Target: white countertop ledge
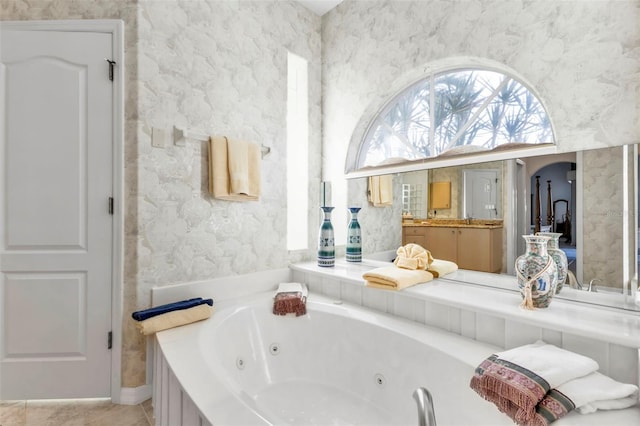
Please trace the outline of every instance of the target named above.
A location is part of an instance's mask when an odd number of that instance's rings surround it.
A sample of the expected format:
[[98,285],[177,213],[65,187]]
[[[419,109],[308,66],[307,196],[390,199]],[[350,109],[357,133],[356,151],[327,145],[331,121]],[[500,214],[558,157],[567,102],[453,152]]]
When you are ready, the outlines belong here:
[[[504,281],[509,284],[512,280],[513,289],[517,289],[516,277],[461,270],[449,275],[399,291],[368,288],[368,290],[398,293],[405,297],[412,297],[454,307],[465,309],[498,317],[613,343],[629,347],[640,348],[640,312],[600,306],[554,298],[548,308],[531,310],[526,310],[519,307],[522,299],[518,291],[486,287],[486,280]],[[379,266],[376,262],[352,263],[337,259],[335,267],[320,267],[314,262],[305,262],[290,265],[291,269],[311,274],[338,279],[341,283],[364,287],[363,273]]]

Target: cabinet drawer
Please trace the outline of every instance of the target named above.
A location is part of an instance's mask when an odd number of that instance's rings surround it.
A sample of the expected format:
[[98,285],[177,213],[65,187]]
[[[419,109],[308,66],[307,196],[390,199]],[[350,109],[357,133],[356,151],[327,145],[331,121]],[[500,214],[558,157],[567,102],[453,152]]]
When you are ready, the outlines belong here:
[[425,236],[426,234],[426,227],[404,227],[404,232],[405,236]]

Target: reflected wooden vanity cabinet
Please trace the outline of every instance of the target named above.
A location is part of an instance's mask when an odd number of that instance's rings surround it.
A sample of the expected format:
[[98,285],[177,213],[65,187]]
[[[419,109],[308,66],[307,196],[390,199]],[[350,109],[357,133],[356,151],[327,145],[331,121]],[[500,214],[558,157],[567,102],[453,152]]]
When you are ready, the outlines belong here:
[[428,249],[434,258],[452,261],[456,263],[460,269],[474,270],[486,272],[501,272],[502,268],[503,247],[502,238],[502,228],[447,227],[431,226],[414,226],[412,227],[403,227],[403,244],[412,243],[419,244]]
[[452,227],[424,227],[427,235],[427,246],[422,246],[429,250],[434,258],[452,261],[458,263],[458,251],[457,234],[458,228]]
[[473,270],[497,273],[501,272],[503,255],[502,228],[487,229],[471,228],[462,228],[458,230],[457,241],[457,263],[459,268]]

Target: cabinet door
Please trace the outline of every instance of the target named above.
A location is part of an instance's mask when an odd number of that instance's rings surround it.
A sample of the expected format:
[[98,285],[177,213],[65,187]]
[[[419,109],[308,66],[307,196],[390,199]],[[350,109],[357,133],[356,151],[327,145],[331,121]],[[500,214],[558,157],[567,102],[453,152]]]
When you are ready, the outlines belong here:
[[491,259],[492,255],[490,241],[490,229],[464,228],[460,228],[457,230],[458,236],[458,267],[464,269],[491,272]]
[[423,236],[417,236],[413,235],[415,236],[407,236],[403,241],[403,245],[409,244],[410,243],[417,244],[423,247],[426,247],[427,243],[426,242],[426,238]]
[[494,272],[498,273],[503,270],[503,229],[493,229],[489,230],[490,234],[491,246],[490,245],[491,255],[490,272]]
[[426,235],[427,245],[424,247],[429,250],[434,258],[456,262],[457,262],[457,247],[456,228],[440,227],[428,227],[426,230]]

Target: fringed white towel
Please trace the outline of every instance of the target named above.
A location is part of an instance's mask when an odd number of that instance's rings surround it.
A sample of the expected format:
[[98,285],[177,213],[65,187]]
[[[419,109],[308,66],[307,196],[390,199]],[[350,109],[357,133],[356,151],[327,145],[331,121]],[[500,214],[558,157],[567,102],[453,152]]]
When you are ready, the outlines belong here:
[[536,414],[536,408],[551,389],[555,389],[571,380],[587,375],[598,370],[598,363],[590,358],[539,341],[533,344],[526,345],[506,351],[497,353],[487,358],[477,367],[474,375],[471,380],[470,386],[479,394],[496,405],[499,410],[507,414],[519,424],[525,424],[533,420]]
[[296,316],[300,316],[306,314],[306,302],[308,294],[308,290],[305,284],[294,282],[289,282],[285,283],[280,283],[274,297],[273,310],[273,314],[278,315],[287,315],[292,314]]

